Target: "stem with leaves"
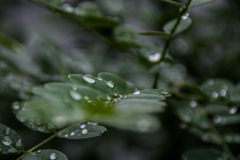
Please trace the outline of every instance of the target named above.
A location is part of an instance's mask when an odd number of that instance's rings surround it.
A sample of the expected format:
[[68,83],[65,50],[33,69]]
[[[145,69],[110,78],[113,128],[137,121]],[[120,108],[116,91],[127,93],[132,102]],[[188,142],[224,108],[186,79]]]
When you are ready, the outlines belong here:
[[[159,61],[159,65],[163,60],[164,62],[164,59],[166,55],[168,49],[171,41],[177,29],[178,25],[179,25],[183,15],[189,10],[189,7],[192,1],[193,0],[188,0],[185,6],[186,7],[182,9],[179,16],[178,17],[176,22],[172,30],[171,29],[171,33],[169,35],[169,37],[168,37],[163,50],[161,58]],[[157,87],[159,77],[159,73],[156,73],[155,76],[152,88],[156,89]]]

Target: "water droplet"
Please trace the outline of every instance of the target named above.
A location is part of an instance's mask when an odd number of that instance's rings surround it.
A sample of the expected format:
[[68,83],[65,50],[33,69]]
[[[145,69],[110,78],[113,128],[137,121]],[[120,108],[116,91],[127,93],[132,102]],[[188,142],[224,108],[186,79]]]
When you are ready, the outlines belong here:
[[105,128],[103,131],[102,129],[99,133],[102,135],[106,133],[107,131]]
[[109,95],[108,95],[106,95],[107,100],[109,100],[110,102],[111,98]]
[[222,88],[224,90],[228,90],[228,86],[227,85],[223,85]]
[[20,103],[18,102],[14,102],[12,105],[12,109],[15,110],[19,110],[20,106]]
[[169,91],[165,89],[161,89],[162,96],[163,95],[169,95],[171,93]]
[[229,113],[231,114],[235,114],[237,112],[237,108],[235,107],[233,107],[229,109]]
[[23,142],[22,144],[21,140],[20,140],[15,143],[15,147],[18,149],[22,149],[23,147]]
[[189,13],[187,12],[183,14],[181,18],[184,20],[188,19],[189,15]]
[[8,135],[10,134],[11,130],[10,128],[6,128],[4,131],[5,134]]
[[37,131],[42,132],[44,132],[44,128],[43,127],[39,127],[38,126]]
[[226,90],[225,91],[224,89],[220,91],[220,95],[222,96],[226,96],[227,93]]
[[68,76],[69,80],[71,77],[69,74]]
[[40,149],[36,151],[37,153],[41,153],[42,150]]
[[140,94],[140,91],[135,91],[133,94],[137,95]]
[[225,141],[229,143],[232,142],[233,138],[232,136],[226,136],[225,139]]
[[195,101],[190,101],[190,106],[192,107],[196,107],[197,106],[197,102]]
[[64,137],[68,137],[68,133],[67,135],[66,133]]
[[70,136],[74,136],[75,134],[75,132],[71,132],[70,135]]
[[13,154],[18,152],[18,150],[14,148],[11,148],[7,150],[8,155],[9,154]]
[[46,126],[48,130],[54,130],[55,128],[54,124],[50,123],[46,123],[48,124]]
[[222,117],[219,115],[215,115],[213,118],[214,123],[220,123],[222,121]]
[[89,76],[85,76],[87,75],[81,77],[87,82],[92,84],[95,83],[95,79]]
[[87,100],[88,103],[92,103],[92,101],[91,100]]
[[88,130],[87,129],[83,129],[82,132],[83,136],[84,135],[88,133]]
[[114,93],[114,96],[118,96],[118,94],[116,93]]
[[90,98],[88,96],[84,96],[84,99],[88,100]]
[[123,97],[124,99],[127,98],[127,95],[124,95]]
[[52,153],[50,156],[50,158],[51,160],[55,160],[57,158],[57,154],[56,153]]
[[218,96],[219,96],[217,92],[213,92],[212,95],[213,98],[218,98]]
[[71,97],[75,100],[81,100],[82,98],[82,97],[78,92],[74,91],[71,90],[69,93]]
[[86,123],[92,125],[97,125],[97,123],[89,122]]
[[106,83],[108,87],[113,88],[114,87],[114,83],[111,81],[109,81]]
[[83,124],[79,127],[82,129],[86,127],[86,124]]
[[2,144],[6,146],[10,146],[12,142],[12,139],[10,137],[6,136],[4,136],[2,140]]
[[103,79],[99,77],[97,78],[99,81],[103,81]]
[[119,95],[120,98],[123,98],[123,95]]
[[74,9],[73,8],[70,4],[63,4],[62,8],[65,12],[72,13]]
[[114,101],[115,103],[119,102],[117,98],[115,98]]
[[211,79],[210,79],[208,80],[207,81],[207,85],[212,86],[214,83],[215,82]]
[[148,56],[148,60],[151,62],[158,62],[160,59],[161,58],[161,54],[160,53],[156,53],[152,55],[150,55]]

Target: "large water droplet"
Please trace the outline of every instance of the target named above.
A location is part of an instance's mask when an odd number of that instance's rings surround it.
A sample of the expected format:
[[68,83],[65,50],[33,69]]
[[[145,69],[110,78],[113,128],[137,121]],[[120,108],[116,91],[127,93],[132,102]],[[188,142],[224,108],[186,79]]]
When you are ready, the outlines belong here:
[[55,160],[57,158],[57,154],[56,153],[52,153],[50,156],[50,158],[51,160]]
[[226,96],[227,93],[226,90],[222,89],[220,92],[221,97],[222,96]]
[[86,124],[83,124],[79,127],[82,129],[86,127]]
[[63,4],[62,8],[65,12],[72,13],[74,9],[73,8],[70,4]]
[[115,87],[114,86],[114,83],[112,81],[108,81],[107,83],[106,81],[107,86],[111,88]]
[[103,79],[99,77],[97,78],[99,81],[103,81]]
[[67,135],[66,133],[64,137],[68,137],[68,133]]
[[231,114],[235,114],[237,112],[237,108],[235,107],[233,107],[229,109],[229,113]]
[[189,15],[189,13],[187,12],[183,14],[181,18],[184,20],[188,19]]
[[107,100],[109,100],[110,102],[111,98],[109,95],[108,95],[106,95]]
[[210,79],[208,80],[207,81],[207,85],[212,86],[214,83],[215,82],[211,79]]
[[4,136],[2,140],[2,144],[6,146],[10,146],[12,142],[12,139],[10,137],[6,136]]
[[158,62],[160,59],[161,58],[161,54],[160,53],[156,53],[152,55],[150,55],[148,56],[148,60],[151,62]]
[[213,98],[218,98],[218,96],[219,96],[217,92],[213,92],[212,95]]
[[219,115],[215,115],[213,118],[214,123],[220,123],[222,121],[222,117]]
[[11,130],[10,128],[6,128],[4,131],[5,134],[8,135],[10,134]]
[[71,132],[70,135],[70,136],[74,136],[75,134],[75,132]]
[[140,94],[140,90],[139,92],[138,90],[133,93],[133,94],[137,95]]
[[69,93],[71,97],[75,100],[81,100],[82,98],[82,97],[78,92],[74,91],[71,90]]
[[195,101],[190,101],[190,106],[192,107],[196,107],[197,106],[197,102]]
[[87,129],[83,129],[82,132],[83,135],[88,134],[88,130]]
[[23,142],[22,144],[21,140],[20,140],[15,143],[15,147],[18,149],[22,149],[23,147]]
[[95,79],[89,76],[85,76],[87,75],[81,77],[87,82],[92,84],[95,83]]

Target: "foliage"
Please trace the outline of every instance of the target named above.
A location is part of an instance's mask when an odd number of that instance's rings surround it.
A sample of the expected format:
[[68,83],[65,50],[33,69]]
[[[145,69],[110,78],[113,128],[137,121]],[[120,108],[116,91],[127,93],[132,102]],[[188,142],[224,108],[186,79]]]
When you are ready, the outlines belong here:
[[[9,125],[15,127],[17,132],[0,123],[0,151],[2,155],[6,154],[18,156],[17,160],[28,160],[49,159],[53,160],[80,159],[98,159],[92,155],[94,147],[102,148],[107,143],[116,146],[116,139],[120,139],[120,143],[129,144],[140,139],[138,146],[138,159],[173,159],[194,160],[198,159],[215,160],[236,160],[240,152],[233,147],[240,144],[240,136],[239,129],[240,117],[238,110],[240,103],[240,78],[237,74],[239,66],[239,32],[229,28],[240,24],[234,17],[221,17],[221,19],[231,19],[228,25],[217,25],[221,22],[216,18],[216,24],[206,16],[198,17],[190,16],[190,9],[194,14],[194,8],[212,2],[206,6],[214,6],[217,1],[213,0],[189,0],[185,3],[169,0],[164,0],[156,2],[146,1],[139,2],[139,8],[131,8],[138,2],[121,0],[111,1],[112,0],[80,1],[71,2],[60,0],[29,0],[25,5],[48,9],[42,23],[56,25],[46,35],[60,28],[59,37],[53,38],[36,33],[30,33],[30,27],[26,29],[28,33],[24,40],[11,34],[12,30],[7,31],[5,26],[0,27],[0,93],[1,97],[0,104],[6,108],[11,108],[12,115],[23,125]],[[48,148],[57,148],[58,141],[54,141],[56,137],[64,139],[86,141],[86,157],[78,154],[79,150],[67,152],[44,148],[45,143],[53,145]],[[20,131],[25,126],[34,131],[52,135],[28,150],[24,150],[30,145],[25,141],[27,133]],[[75,44],[71,42],[63,42],[70,32],[80,39]],[[214,16],[218,16],[224,13],[214,7]],[[195,27],[208,22],[212,28]],[[228,46],[231,42],[231,48],[219,50],[219,46]],[[16,2],[0,2],[4,7]],[[110,135],[102,136],[103,140],[96,145],[102,135],[108,131]],[[141,155],[140,145],[143,145],[142,154],[147,153],[154,156]],[[162,29],[154,30],[158,27],[158,21]],[[109,155],[106,159],[115,159]],[[160,14],[167,14],[163,19]],[[126,25],[129,20],[132,25]],[[180,146],[181,150],[175,151]],[[153,152],[146,151],[150,148]]]

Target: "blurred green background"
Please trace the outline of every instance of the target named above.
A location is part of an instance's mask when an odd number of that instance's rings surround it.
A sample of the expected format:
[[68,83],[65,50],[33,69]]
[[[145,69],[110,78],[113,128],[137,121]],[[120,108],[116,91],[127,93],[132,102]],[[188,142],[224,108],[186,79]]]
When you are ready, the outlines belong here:
[[[42,7],[25,0],[0,0],[0,123],[4,124],[17,131],[22,138],[27,150],[50,135],[32,131],[16,120],[11,111],[11,104],[15,101],[27,100],[32,96],[31,87],[41,85],[47,82],[68,82],[67,74],[88,74],[95,75],[100,72],[110,72],[118,75],[127,81],[134,84],[138,89],[146,89],[152,87],[155,71],[140,57],[134,47],[126,51],[124,45],[119,48],[115,46],[105,38],[79,24],[62,17],[61,14],[51,12]],[[160,73],[159,88],[166,88],[174,92],[174,87],[186,83],[197,85],[209,78],[225,78],[236,84],[240,81],[240,0],[217,0],[214,2],[191,9],[190,13],[193,23],[189,29],[175,36],[169,48],[169,55],[173,62],[159,67]],[[42,148],[51,148],[59,150],[66,154],[69,160],[140,160],[179,159],[185,151],[198,147],[214,147],[214,145],[203,142],[179,127],[180,123],[169,107],[165,113],[158,115],[164,125],[156,133],[146,134],[114,129],[109,126],[107,135],[90,139],[73,141],[57,138],[46,144]],[[94,2],[99,8],[103,15],[115,17],[121,22],[121,26],[128,28],[130,33],[124,36],[127,40],[133,39],[140,44],[146,43],[152,46],[164,46],[165,39],[155,37],[147,37],[136,34],[145,31],[161,31],[165,23],[178,16],[180,8],[155,0],[95,0]],[[85,1],[75,0],[65,1],[74,7]],[[238,153],[239,144],[230,144],[230,147],[234,153]],[[19,156],[10,156],[0,155],[1,160],[15,159]],[[104,34],[108,37],[109,30],[102,30]],[[237,125],[233,126],[229,129],[239,129]],[[177,0],[181,3],[186,3],[186,0]]]

